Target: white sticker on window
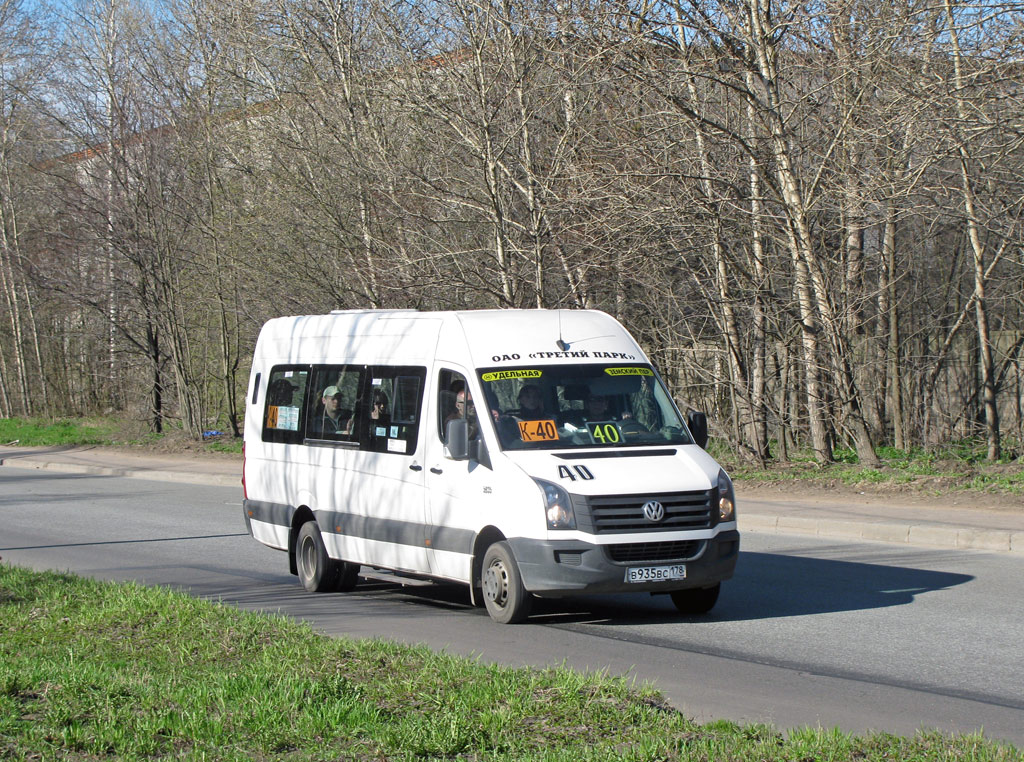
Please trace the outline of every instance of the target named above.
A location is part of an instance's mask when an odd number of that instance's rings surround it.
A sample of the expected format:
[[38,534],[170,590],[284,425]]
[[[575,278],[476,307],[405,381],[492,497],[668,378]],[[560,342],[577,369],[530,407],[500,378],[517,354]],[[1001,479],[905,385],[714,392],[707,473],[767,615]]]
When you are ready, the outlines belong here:
[[396,439],[388,439],[387,445],[387,449],[389,452],[402,453],[406,453],[407,449],[407,444],[405,441]]
[[286,407],[282,406],[278,408],[277,428],[292,431],[297,431],[299,427],[299,407]]

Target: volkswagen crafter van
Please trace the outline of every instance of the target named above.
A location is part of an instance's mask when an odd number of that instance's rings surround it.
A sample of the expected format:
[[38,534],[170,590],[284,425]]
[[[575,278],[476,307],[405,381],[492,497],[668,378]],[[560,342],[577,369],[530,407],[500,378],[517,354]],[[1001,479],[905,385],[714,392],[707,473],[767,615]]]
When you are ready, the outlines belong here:
[[310,592],[348,591],[357,584],[361,567],[419,579],[466,583],[472,602],[482,601],[493,620],[510,624],[527,617],[533,598],[621,592],[667,594],[681,612],[703,614],[716,603],[722,581],[732,576],[739,548],[733,485],[724,470],[702,449],[707,439],[705,416],[693,413],[684,421],[658,373],[631,335],[612,317],[597,311],[498,310],[453,312],[349,311],[272,319],[263,326],[255,348],[245,421],[244,514],[249,534],[265,545],[287,552],[290,570]]

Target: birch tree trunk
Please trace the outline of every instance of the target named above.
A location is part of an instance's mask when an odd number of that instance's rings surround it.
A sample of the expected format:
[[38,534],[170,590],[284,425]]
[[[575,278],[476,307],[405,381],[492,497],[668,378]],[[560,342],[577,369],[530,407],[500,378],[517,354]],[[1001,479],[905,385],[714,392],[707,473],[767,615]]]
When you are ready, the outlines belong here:
[[[738,444],[742,452],[749,452],[762,466],[766,458],[767,442],[761,440],[757,422],[759,413],[754,408],[748,365],[743,355],[743,344],[734,304],[736,300],[731,291],[730,281],[732,276],[725,255],[725,246],[722,236],[721,208],[725,203],[715,191],[712,179],[715,173],[708,155],[704,126],[697,122],[694,133],[700,170],[699,184],[706,205],[714,217],[711,245],[714,278],[717,298],[710,301],[720,312],[718,319],[725,347],[731,381],[732,398],[734,403]],[[682,31],[682,19],[677,19],[676,44],[680,50],[685,84],[694,111],[700,110],[699,99],[693,73],[689,70],[687,49],[688,43]]]
[[755,105],[768,127],[776,177],[787,215],[786,235],[794,272],[794,284],[799,310],[804,363],[805,390],[812,444],[817,460],[822,463],[831,462],[834,458],[828,432],[828,424],[824,400],[824,383],[819,344],[821,329],[814,303],[809,265],[815,261],[803,200],[792,164],[785,134],[775,61],[775,52],[770,49],[775,31],[766,26],[768,12],[763,0],[746,0],[750,43],[766,108],[762,109]]
[[[984,411],[986,428],[987,454],[990,461],[998,460],[1001,454],[1001,444],[994,358],[986,303],[986,249],[979,226],[972,170],[973,163],[967,143],[967,137],[959,138],[957,147],[964,209],[966,217],[967,233],[973,258],[974,293],[973,297],[979,352],[978,362],[980,367]],[[957,116],[964,127],[971,123],[964,94],[967,86],[963,69],[964,63],[957,26],[952,7],[952,0],[944,0],[943,4],[953,56],[954,92]]]
[[869,466],[877,465],[878,461],[862,411],[860,396],[854,378],[849,344],[834,309],[823,273],[823,267],[812,242],[807,205],[798,177],[787,136],[776,61],[778,53],[771,48],[778,31],[769,28],[770,18],[765,0],[748,0],[750,39],[767,107],[763,116],[768,127],[778,184],[787,217],[787,236],[796,275],[796,285],[802,325],[807,379],[807,391],[813,447],[819,462],[831,462],[833,455],[828,438],[828,426],[822,394],[824,390],[823,368],[820,363],[819,331],[827,338],[844,418],[851,430],[860,463]]

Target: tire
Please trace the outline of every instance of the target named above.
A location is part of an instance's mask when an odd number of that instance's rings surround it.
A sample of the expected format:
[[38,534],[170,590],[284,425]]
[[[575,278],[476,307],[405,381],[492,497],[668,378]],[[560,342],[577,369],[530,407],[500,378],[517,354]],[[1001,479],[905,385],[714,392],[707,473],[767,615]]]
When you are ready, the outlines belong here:
[[708,613],[716,604],[721,588],[721,582],[712,587],[683,589],[671,592],[670,596],[674,605],[681,613],[689,615],[699,615]]
[[298,574],[301,583],[307,591],[318,593],[334,591],[338,589],[339,573],[339,565],[328,555],[319,529],[315,521],[307,521],[300,529],[296,542],[295,555]]
[[480,585],[485,606],[491,618],[496,622],[502,624],[513,624],[523,621],[528,616],[532,600],[522,583],[522,578],[507,542],[502,541],[490,545],[484,555],[481,572]]
[[337,580],[334,589],[339,592],[351,592],[356,586],[359,579],[359,575],[360,565],[348,562],[340,561],[334,561],[337,568]]

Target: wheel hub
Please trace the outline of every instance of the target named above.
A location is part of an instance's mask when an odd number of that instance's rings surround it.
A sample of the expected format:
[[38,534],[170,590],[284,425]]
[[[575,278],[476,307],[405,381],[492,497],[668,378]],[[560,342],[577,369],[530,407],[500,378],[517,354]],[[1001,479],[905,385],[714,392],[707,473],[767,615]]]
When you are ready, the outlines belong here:
[[299,564],[301,572],[306,579],[311,579],[315,571],[316,559],[316,554],[314,545],[311,539],[307,537],[302,544],[299,554]]
[[483,591],[486,598],[491,601],[500,606],[504,606],[507,599],[508,584],[507,573],[503,565],[499,562],[493,562],[485,572],[483,580]]

